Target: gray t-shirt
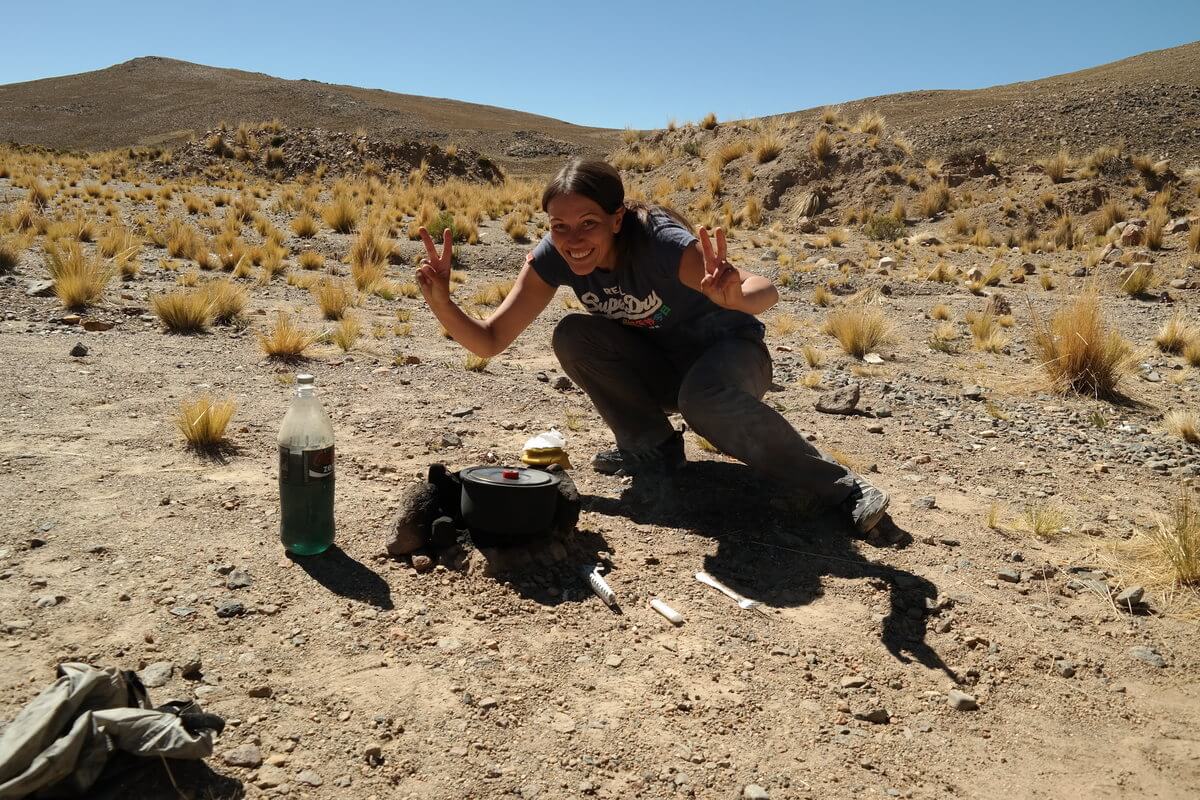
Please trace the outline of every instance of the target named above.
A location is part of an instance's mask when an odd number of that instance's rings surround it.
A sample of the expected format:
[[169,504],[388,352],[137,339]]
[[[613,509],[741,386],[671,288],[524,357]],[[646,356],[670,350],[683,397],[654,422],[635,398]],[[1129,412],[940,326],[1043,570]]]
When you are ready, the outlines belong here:
[[[644,230],[646,235],[632,264],[622,270],[596,270],[585,276],[575,275],[555,247],[548,233],[526,258],[536,273],[551,286],[569,285],[589,313],[605,316],[647,334],[669,347],[703,345],[730,335],[762,339],[765,327],[751,314],[723,308],[680,281],[678,271],[683,251],[698,240],[689,230],[668,214],[652,208]],[[624,217],[622,225],[642,225],[636,214],[629,212]]]

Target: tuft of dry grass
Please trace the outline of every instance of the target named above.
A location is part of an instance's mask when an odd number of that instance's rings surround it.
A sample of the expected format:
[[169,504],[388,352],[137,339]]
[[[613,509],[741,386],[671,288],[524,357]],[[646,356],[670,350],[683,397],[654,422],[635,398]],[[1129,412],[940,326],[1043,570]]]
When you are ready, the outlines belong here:
[[342,282],[326,279],[313,287],[312,292],[319,306],[324,319],[333,320],[341,320],[347,308],[353,305],[353,298]]
[[1184,321],[1180,314],[1176,313],[1173,317],[1166,322],[1154,338],[1154,342],[1161,351],[1168,353],[1180,353],[1192,342],[1200,341],[1200,332],[1193,326]]
[[809,367],[815,369],[820,367],[824,362],[824,354],[811,345],[806,345],[801,348],[801,352],[805,360]]
[[715,113],[711,112],[705,115],[699,123],[699,127],[706,130],[711,130],[716,128],[718,123]]
[[929,315],[931,319],[942,321],[950,320],[952,315],[949,307],[945,304],[939,303],[930,310]]
[[19,265],[21,252],[14,238],[0,238],[0,274],[6,273],[13,270]]
[[1164,419],[1164,425],[1167,431],[1179,437],[1192,444],[1200,444],[1200,418],[1194,411],[1175,410],[1168,413]]
[[490,358],[488,358],[469,353],[466,357],[464,364],[464,370],[475,372],[480,372],[484,371],[490,362]]
[[774,336],[781,337],[789,336],[797,332],[801,327],[801,322],[796,316],[786,313],[777,313],[770,318],[767,322],[767,328]]
[[819,284],[813,289],[812,300],[815,305],[822,307],[829,307],[833,302],[833,295],[824,284]]
[[867,353],[878,349],[893,340],[891,328],[882,310],[873,306],[846,307],[830,313],[822,330],[837,339],[847,354],[860,358]]
[[1130,369],[1132,358],[1131,349],[1117,331],[1110,329],[1101,309],[1098,293],[1093,289],[1056,311],[1048,323],[1034,314],[1032,321],[1033,346],[1054,389],[1061,392],[1072,392],[1104,398],[1116,397],[1121,382]]
[[470,298],[470,302],[478,306],[494,307],[499,306],[511,291],[515,284],[514,280],[509,282],[493,283],[486,286]]
[[1043,503],[1035,503],[1026,506],[1021,518],[1018,522],[1020,528],[1032,534],[1042,540],[1048,540],[1062,531],[1065,524],[1065,516],[1062,510],[1055,505]]
[[387,264],[393,245],[384,232],[373,228],[364,228],[356,238],[347,256],[351,267],[351,274],[357,288],[362,291],[370,291],[371,287],[385,277]]
[[1124,208],[1116,200],[1108,200],[1096,213],[1092,220],[1092,232],[1098,236],[1104,236],[1111,227],[1117,223],[1125,220],[1127,216]]
[[968,315],[967,320],[973,339],[973,345],[976,350],[983,352],[997,353],[1002,352],[1009,342],[1009,338],[1003,331],[995,315],[987,312]]
[[321,217],[331,229],[339,233],[351,233],[356,229],[361,208],[354,199],[344,192],[335,196],[331,201],[321,209]]
[[318,231],[318,220],[307,211],[304,211],[292,220],[290,224],[291,229],[299,238],[306,239],[314,237]]
[[190,447],[200,450],[209,450],[217,448],[225,442],[225,432],[229,422],[236,410],[236,403],[231,399],[216,401],[208,394],[195,399],[182,401],[175,417],[176,424]]
[[330,336],[331,340],[344,352],[351,350],[357,342],[362,332],[361,324],[355,315],[344,314],[339,323]]
[[1058,183],[1063,181],[1070,167],[1071,159],[1068,151],[1063,149],[1051,157],[1039,161],[1038,163],[1053,183]]
[[47,267],[54,284],[54,293],[66,308],[73,310],[81,310],[99,301],[115,272],[112,262],[105,262],[97,258],[87,257],[78,241],[71,241],[63,245],[52,243],[46,247]]
[[153,313],[157,316],[167,332],[181,334],[202,332],[206,330],[212,318],[212,310],[208,293],[202,290],[177,290],[166,294],[153,296],[150,301]]
[[1163,517],[1155,528],[1138,534],[1126,544],[1117,546],[1123,558],[1123,571],[1128,572],[1137,582],[1149,588],[1161,591],[1167,596],[1182,590],[1189,591],[1194,601],[1200,578],[1200,510],[1196,506],[1190,486],[1181,485],[1168,514]]
[[809,152],[813,160],[821,164],[828,160],[832,153],[832,140],[828,131],[824,129],[820,129],[814,135],[809,144]]
[[882,134],[885,126],[885,120],[883,116],[876,112],[864,112],[854,123],[853,130],[860,133],[872,135],[878,135]]
[[247,300],[245,290],[226,279],[208,281],[202,288],[207,297],[213,321],[219,324],[230,324],[239,318],[244,310]]
[[783,149],[783,142],[779,135],[772,131],[766,131],[752,143],[752,150],[756,161],[760,164],[768,163],[778,157]]
[[1189,343],[1185,346],[1182,352],[1183,357],[1190,367],[1200,367],[1200,340]]
[[1141,262],[1134,265],[1125,272],[1120,285],[1120,290],[1132,297],[1138,297],[1142,295],[1155,284],[1155,276],[1153,266],[1150,262]]
[[325,260],[323,255],[313,250],[305,250],[298,255],[297,260],[301,268],[305,270],[318,270],[323,268]]
[[269,358],[290,359],[301,357],[307,349],[315,342],[318,337],[295,323],[286,311],[279,311],[276,315],[275,321],[269,330],[259,332],[259,342],[262,349]]
[[951,198],[949,187],[944,180],[928,185],[917,200],[916,207],[920,216],[926,218],[934,217],[949,207]]
[[1200,222],[1191,224],[1188,237],[1188,250],[1193,253],[1200,253]]

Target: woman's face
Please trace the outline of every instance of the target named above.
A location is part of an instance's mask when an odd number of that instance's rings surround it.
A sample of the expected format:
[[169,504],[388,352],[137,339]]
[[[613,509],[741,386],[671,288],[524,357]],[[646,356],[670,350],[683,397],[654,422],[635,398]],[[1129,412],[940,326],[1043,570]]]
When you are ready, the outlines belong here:
[[613,255],[615,234],[619,231],[625,208],[620,208],[613,214],[608,214],[594,201],[580,194],[564,194],[556,197],[549,202],[547,209],[550,219],[551,241],[575,274],[586,275],[597,269],[611,269],[616,265]]

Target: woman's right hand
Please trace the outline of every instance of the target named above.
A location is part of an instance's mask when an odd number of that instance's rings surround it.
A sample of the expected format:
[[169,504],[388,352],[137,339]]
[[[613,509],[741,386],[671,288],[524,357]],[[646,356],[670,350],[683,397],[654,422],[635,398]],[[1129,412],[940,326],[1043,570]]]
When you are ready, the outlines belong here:
[[419,234],[428,254],[421,261],[415,277],[426,302],[432,307],[450,302],[450,276],[452,265],[452,230],[448,227],[444,230],[442,250],[439,254],[430,234],[425,227],[420,227]]

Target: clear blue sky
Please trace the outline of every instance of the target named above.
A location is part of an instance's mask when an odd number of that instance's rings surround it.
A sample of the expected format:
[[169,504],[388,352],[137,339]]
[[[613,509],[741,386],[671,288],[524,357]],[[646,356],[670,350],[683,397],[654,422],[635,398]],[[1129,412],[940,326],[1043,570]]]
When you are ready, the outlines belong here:
[[661,128],[669,119],[693,120],[712,110],[722,119],[766,115],[900,91],[935,88],[977,88],[1071,71],[1200,39],[1200,0],[1147,0],[1143,2],[1019,0],[991,3],[904,0],[792,0],[588,2],[533,0],[428,0],[422,3],[342,0],[228,3],[130,0],[116,3],[12,0],[1,5],[0,84],[88,71],[144,55],[159,55],[211,65],[495,105],[605,127]]

